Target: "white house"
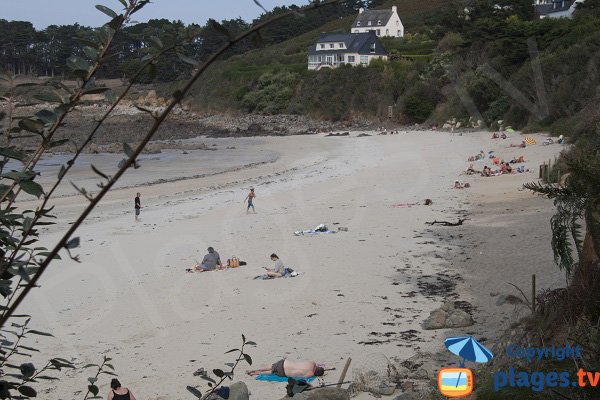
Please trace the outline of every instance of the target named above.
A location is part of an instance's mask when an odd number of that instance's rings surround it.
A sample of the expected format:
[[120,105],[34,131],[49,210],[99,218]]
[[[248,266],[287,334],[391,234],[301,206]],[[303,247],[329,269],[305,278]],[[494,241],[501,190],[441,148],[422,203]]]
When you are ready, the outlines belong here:
[[365,10],[361,8],[358,15],[353,24],[351,30],[352,33],[364,33],[372,31],[379,37],[404,37],[404,27],[397,12],[397,7],[393,6],[390,10]]
[[377,59],[387,60],[388,54],[386,50],[379,40],[374,32],[368,32],[364,33],[322,33],[316,44],[308,47],[308,70],[319,70],[323,68],[336,68],[342,65],[361,66],[367,66],[372,60]]
[[537,0],[534,6],[536,16],[541,19],[546,18],[571,18],[576,11],[577,5],[583,2],[583,0]]

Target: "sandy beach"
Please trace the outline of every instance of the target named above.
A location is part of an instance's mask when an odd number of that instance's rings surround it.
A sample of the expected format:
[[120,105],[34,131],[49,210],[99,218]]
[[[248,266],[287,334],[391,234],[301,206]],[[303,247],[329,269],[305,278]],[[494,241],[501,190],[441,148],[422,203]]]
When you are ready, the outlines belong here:
[[[357,137],[358,131],[347,137],[304,136],[212,139],[199,139],[218,150],[142,156],[140,169],[128,171],[120,187],[113,191],[79,231],[81,264],[66,259],[55,263],[19,311],[33,315],[34,328],[49,331],[56,337],[38,339],[47,351],[41,356],[70,358],[82,365],[101,361],[102,354],[111,357],[121,381],[132,389],[138,399],[155,400],[190,397],[185,388],[202,382],[191,374],[199,368],[219,368],[232,359],[223,353],[239,345],[243,334],[258,345],[248,350],[256,364],[270,364],[282,358],[313,359],[337,368],[325,376],[325,383],[337,382],[345,359],[352,356],[352,371],[383,355],[396,362],[416,356],[426,361],[423,366],[430,374],[454,359],[443,357],[445,336],[473,334],[487,344],[526,311],[511,304],[496,306],[498,294],[519,294],[508,283],[519,285],[527,294],[532,273],[537,275],[538,289],[564,286],[564,277],[552,263],[549,222],[553,204],[521,189],[523,183],[537,179],[538,165],[560,153],[560,145],[541,146],[544,137],[533,135],[539,144],[524,149],[507,147],[522,140],[516,135],[506,140],[492,140],[487,132],[458,133],[403,130],[397,135]],[[460,175],[468,167],[467,156],[490,150],[507,160],[523,154],[530,173],[488,177]],[[474,326],[458,329],[424,330],[421,323],[448,299],[467,302],[473,310]],[[85,204],[67,182],[55,204],[59,222],[44,238],[50,246]],[[213,246],[224,259],[236,255],[248,265],[219,272],[191,274],[184,271],[205,255],[207,246]],[[73,181],[91,190],[98,181],[89,168],[92,163],[107,172],[115,169],[119,155],[86,155],[73,174]],[[244,375],[247,368],[244,364],[235,377],[246,382],[254,399],[269,400],[284,397],[284,385],[256,381]],[[54,399],[68,399],[86,387],[87,371],[76,371],[46,392]],[[268,256],[273,252],[301,275],[292,279],[254,280],[271,262]],[[294,231],[311,229],[322,223],[331,229],[348,228],[334,234],[294,236]],[[51,183],[62,158],[47,159],[40,182]],[[250,187],[256,188],[256,213],[247,215],[243,201]],[[133,201],[136,191],[142,194],[141,222],[134,222]],[[425,221],[454,221],[468,219],[459,227],[428,226]],[[454,180],[471,183],[469,189],[453,189]],[[107,391],[109,378],[100,382],[102,395]],[[479,170],[492,160],[474,163]],[[432,206],[422,205],[426,198],[432,199]],[[357,399],[372,398],[362,393]]]

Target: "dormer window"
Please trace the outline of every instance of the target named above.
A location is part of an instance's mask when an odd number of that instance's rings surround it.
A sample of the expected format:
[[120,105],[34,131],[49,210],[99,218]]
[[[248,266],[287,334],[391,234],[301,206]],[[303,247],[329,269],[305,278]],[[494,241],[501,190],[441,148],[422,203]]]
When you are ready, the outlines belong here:
[[361,22],[359,21],[357,21],[357,26],[361,26]]
[[373,54],[375,53],[376,45],[377,44],[373,43],[370,46],[370,53]]
[[344,43],[339,43],[339,48],[344,48]]
[[330,43],[330,47],[332,50],[335,46],[333,43]]
[[372,25],[371,21],[368,21],[368,26],[371,26]]
[[325,49],[325,44],[320,44],[320,48],[323,49]]
[[381,26],[382,22],[381,20],[378,20],[378,24],[377,22],[378,26]]

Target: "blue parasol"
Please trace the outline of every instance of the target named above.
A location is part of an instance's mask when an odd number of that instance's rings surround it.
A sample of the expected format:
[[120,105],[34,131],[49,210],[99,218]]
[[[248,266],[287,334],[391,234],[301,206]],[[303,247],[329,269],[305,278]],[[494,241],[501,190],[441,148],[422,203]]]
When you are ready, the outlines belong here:
[[450,352],[463,358],[463,364],[464,360],[481,363],[489,362],[493,358],[493,354],[486,348],[477,341],[477,340],[470,336],[466,336],[462,337],[449,337],[444,340],[444,344]]
[[[492,353],[471,336],[466,336],[462,337],[449,337],[444,340],[444,344],[449,351],[463,359],[459,367],[463,368],[465,360],[474,362],[483,363],[490,361],[493,357]],[[457,380],[457,387],[459,382],[461,374],[459,373]]]

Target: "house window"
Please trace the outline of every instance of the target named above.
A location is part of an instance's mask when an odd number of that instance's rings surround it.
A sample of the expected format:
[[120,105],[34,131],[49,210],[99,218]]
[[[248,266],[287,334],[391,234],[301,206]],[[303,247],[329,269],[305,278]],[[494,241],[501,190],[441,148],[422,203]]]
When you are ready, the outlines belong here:
[[323,49],[325,49],[325,44],[320,44],[320,48]]
[[368,63],[368,61],[369,57],[367,56],[360,56],[360,61],[362,65],[367,65]]
[[389,29],[386,29],[386,36],[389,36]]
[[344,48],[344,43],[339,43],[339,48]]
[[398,25],[399,27],[400,22],[398,19],[396,22],[397,27]]
[[361,22],[359,20],[357,23],[357,26],[361,26]]
[[343,54],[339,55],[338,56],[338,62],[339,62],[343,63],[345,58]]
[[348,63],[355,63],[355,56],[348,56]]
[[370,46],[370,52],[371,54],[375,54],[375,47],[376,49],[375,45],[376,47],[375,43],[372,43]]
[[376,30],[376,35],[379,36],[381,36],[381,30],[379,29]]
[[321,63],[322,61],[322,56],[318,56],[318,62]]
[[402,36],[401,33],[401,32],[402,31],[398,30],[398,35],[399,37]]
[[332,49],[336,46],[332,43],[330,45],[331,50]]
[[381,20],[378,20],[378,21],[377,25],[380,26],[381,26],[382,23]]

